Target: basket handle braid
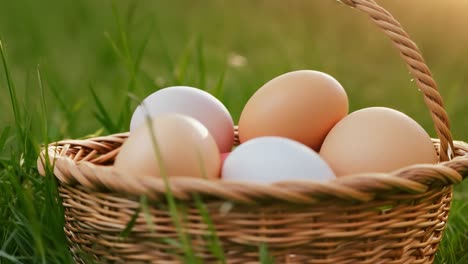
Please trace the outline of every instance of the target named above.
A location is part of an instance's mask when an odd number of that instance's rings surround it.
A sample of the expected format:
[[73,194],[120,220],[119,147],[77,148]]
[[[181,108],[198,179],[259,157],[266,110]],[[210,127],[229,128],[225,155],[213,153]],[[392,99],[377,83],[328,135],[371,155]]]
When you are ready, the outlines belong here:
[[446,111],[444,107],[443,100],[438,90],[437,85],[432,76],[432,74],[425,62],[418,47],[410,38],[408,34],[404,31],[399,23],[390,13],[380,6],[373,0],[341,0],[341,2],[369,15],[374,23],[384,32],[386,36],[390,38],[395,47],[399,50],[401,56],[407,65],[413,77],[415,78],[418,89],[423,93],[425,103],[431,112],[431,116],[434,123],[435,129],[441,143],[440,154],[440,161],[446,161],[452,159],[454,155],[453,139],[450,130],[449,119]]

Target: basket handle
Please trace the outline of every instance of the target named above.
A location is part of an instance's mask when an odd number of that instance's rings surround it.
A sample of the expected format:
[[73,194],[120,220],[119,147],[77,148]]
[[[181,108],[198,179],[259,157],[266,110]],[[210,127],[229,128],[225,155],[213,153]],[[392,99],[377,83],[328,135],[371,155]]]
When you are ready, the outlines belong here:
[[398,50],[400,55],[407,65],[416,82],[418,89],[423,93],[425,105],[429,108],[436,132],[440,140],[440,162],[450,160],[454,157],[453,139],[451,134],[448,115],[444,107],[443,100],[439,92],[435,81],[430,70],[426,64],[417,45],[411,40],[409,36],[402,28],[400,24],[389,12],[379,5],[373,0],[341,0],[341,2],[369,15],[373,22],[384,32],[386,36],[390,38],[393,44]]

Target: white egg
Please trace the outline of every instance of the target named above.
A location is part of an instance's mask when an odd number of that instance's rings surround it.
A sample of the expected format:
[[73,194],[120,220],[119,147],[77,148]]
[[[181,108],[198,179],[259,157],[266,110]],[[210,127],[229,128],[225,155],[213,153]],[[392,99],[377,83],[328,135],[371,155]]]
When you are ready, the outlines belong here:
[[222,170],[222,179],[229,181],[245,181],[266,184],[282,181],[307,180],[319,182],[324,182],[336,178],[332,170],[316,152],[304,145],[300,143],[290,139],[279,137],[260,137],[248,141],[242,144],[233,151],[227,158],[224,163]]
[[[234,139],[233,121],[231,116],[226,107],[215,97],[209,93],[196,88],[184,86],[176,86],[162,89],[145,98],[143,102],[152,118],[167,113],[177,113],[189,116],[198,120],[206,127],[214,138],[219,148],[220,152],[227,152],[231,151]],[[145,113],[140,105],[135,111],[132,117],[130,125],[130,132],[134,130],[139,126],[145,122]]]

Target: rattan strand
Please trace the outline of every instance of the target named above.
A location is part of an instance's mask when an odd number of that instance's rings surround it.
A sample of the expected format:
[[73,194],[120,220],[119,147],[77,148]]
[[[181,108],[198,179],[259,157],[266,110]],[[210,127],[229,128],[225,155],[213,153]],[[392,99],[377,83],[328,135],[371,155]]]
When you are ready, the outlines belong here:
[[[394,18],[372,0],[341,0],[346,4],[369,15],[392,41],[409,67],[431,113],[440,141],[434,140],[435,147],[439,150],[441,161],[447,161],[453,152],[454,159],[434,165],[416,165],[386,174],[354,175],[325,184],[294,182],[284,182],[269,186],[251,185],[202,180],[188,177],[170,178],[169,183],[172,191],[186,209],[186,220],[183,224],[184,231],[191,237],[194,251],[206,263],[219,263],[208,249],[206,237],[209,231],[192,200],[193,193],[200,194],[206,205],[223,248],[228,263],[259,263],[259,244],[266,243],[277,263],[388,263],[392,264],[413,263],[432,263],[448,218],[452,194],[452,185],[460,182],[468,176],[468,144],[461,142],[452,143],[448,119],[435,83],[418,49]],[[55,160],[54,173],[59,182],[59,190],[65,211],[65,230],[70,248],[77,263],[87,263],[91,260],[106,263],[183,263],[181,249],[169,241],[178,237],[164,199],[165,188],[161,179],[149,178],[139,181],[128,175],[121,175],[112,168],[113,161],[128,133],[83,140],[67,140],[52,144],[46,150]],[[154,229],[150,229],[140,208],[139,197],[145,193],[151,200],[150,212]],[[140,212],[131,231],[125,239],[120,236],[136,212]],[[38,161],[38,171],[44,175],[43,154]]]
[[340,0],[344,3],[369,15],[374,23],[384,32],[386,36],[390,38],[395,47],[399,50],[401,56],[407,65],[416,82],[418,89],[423,93],[425,103],[431,112],[431,116],[435,126],[436,132],[441,141],[441,150],[440,157],[441,161],[449,160],[453,154],[452,136],[450,130],[449,119],[444,107],[443,100],[438,91],[437,85],[433,78],[430,70],[426,64],[417,45],[411,40],[409,36],[402,28],[398,21],[387,11],[372,0]]

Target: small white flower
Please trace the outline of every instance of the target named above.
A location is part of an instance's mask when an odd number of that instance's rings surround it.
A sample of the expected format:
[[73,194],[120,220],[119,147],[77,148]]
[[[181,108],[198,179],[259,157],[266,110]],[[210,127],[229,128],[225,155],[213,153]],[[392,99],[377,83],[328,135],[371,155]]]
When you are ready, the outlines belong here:
[[248,59],[243,56],[236,53],[231,53],[228,58],[228,64],[233,67],[236,68],[238,68],[246,66],[248,62],[247,60]]

